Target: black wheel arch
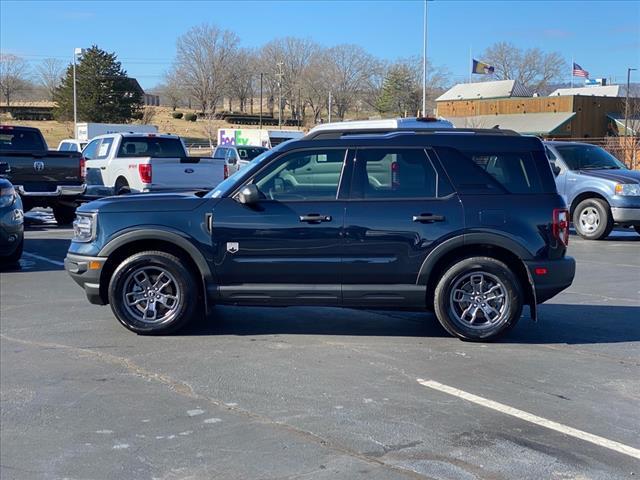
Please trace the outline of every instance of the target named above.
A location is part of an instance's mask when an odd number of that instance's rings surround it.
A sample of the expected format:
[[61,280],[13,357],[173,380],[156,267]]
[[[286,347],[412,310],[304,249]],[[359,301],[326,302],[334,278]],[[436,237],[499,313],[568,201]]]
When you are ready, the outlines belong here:
[[591,198],[596,199],[603,200],[610,209],[610,205],[607,199],[601,194],[597,192],[593,191],[587,191],[581,193],[575,197],[572,201],[569,209],[570,211],[570,218],[572,221],[575,210],[579,204],[583,201]]
[[137,229],[123,232],[108,241],[98,254],[98,256],[108,258],[102,269],[100,280],[100,296],[104,301],[108,301],[108,295],[107,291],[110,279],[117,266],[126,258],[141,251],[154,250],[164,251],[175,255],[187,262],[201,280],[200,285],[200,293],[205,301],[205,309],[211,296],[209,292],[215,281],[213,273],[203,253],[181,232],[158,228]]
[[512,269],[520,282],[525,295],[524,305],[529,305],[532,318],[536,320],[537,312],[537,304],[533,281],[524,261],[534,259],[533,255],[514,240],[499,234],[491,233],[469,233],[450,238],[436,247],[427,257],[422,265],[416,281],[417,285],[426,285],[427,296],[426,303],[430,309],[433,304],[433,296],[438,281],[446,269],[452,264],[464,258],[476,256],[484,256],[496,258],[504,263]]

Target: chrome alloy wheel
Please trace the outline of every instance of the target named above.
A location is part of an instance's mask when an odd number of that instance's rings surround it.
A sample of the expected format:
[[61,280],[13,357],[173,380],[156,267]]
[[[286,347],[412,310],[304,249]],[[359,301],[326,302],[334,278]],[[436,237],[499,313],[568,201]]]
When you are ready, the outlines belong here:
[[176,280],[173,275],[163,268],[155,266],[147,266],[136,269],[128,275],[125,281],[123,291],[123,303],[128,312],[139,321],[148,324],[158,324],[167,321],[178,309],[182,296]]
[[486,272],[481,271],[466,274],[460,277],[454,284],[449,297],[450,308],[455,319],[461,324],[474,329],[481,329],[492,328],[508,318],[511,306],[507,294],[506,287],[496,276]]
[[596,208],[591,206],[588,206],[581,211],[579,218],[580,228],[584,233],[589,234],[595,232],[598,228],[600,224],[601,219],[600,214]]

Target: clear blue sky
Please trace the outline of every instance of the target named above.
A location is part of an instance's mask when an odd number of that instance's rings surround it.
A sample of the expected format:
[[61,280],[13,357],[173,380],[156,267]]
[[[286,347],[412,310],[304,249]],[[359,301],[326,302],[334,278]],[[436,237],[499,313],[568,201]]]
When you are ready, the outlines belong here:
[[[0,51],[22,56],[34,63],[45,57],[71,58],[74,48],[96,44],[103,49],[115,52],[130,75],[138,78],[143,87],[149,88],[159,83],[174,57],[176,38],[195,25],[206,22],[236,31],[244,46],[257,47],[279,36],[309,37],[325,46],[346,43],[357,43],[376,56],[389,59],[422,54],[423,1],[418,1],[252,1],[26,1],[0,0]],[[559,51],[569,63],[572,57],[595,77],[612,77],[619,82],[626,81],[626,67],[640,67],[640,1],[456,1],[436,0],[429,2],[428,56],[434,64],[447,67],[456,82],[467,78],[469,48],[477,59],[481,51],[494,42],[504,40],[525,48],[538,47],[546,51]]]

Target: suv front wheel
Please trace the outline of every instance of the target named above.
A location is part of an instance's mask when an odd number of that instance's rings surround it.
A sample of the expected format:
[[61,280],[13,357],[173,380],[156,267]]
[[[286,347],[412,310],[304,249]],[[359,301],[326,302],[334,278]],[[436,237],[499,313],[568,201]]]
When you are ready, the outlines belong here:
[[523,294],[521,285],[513,271],[501,261],[488,257],[473,257],[464,259],[450,266],[439,281],[434,294],[434,310],[439,321],[448,332],[464,340],[483,341],[494,339],[505,333],[516,324],[521,315],[523,303]]
[[108,290],[109,302],[114,314],[125,327],[139,334],[167,334],[176,331],[186,325],[197,313],[199,308],[198,285],[194,275],[177,256],[161,251],[148,251],[132,255],[120,264],[111,277]]

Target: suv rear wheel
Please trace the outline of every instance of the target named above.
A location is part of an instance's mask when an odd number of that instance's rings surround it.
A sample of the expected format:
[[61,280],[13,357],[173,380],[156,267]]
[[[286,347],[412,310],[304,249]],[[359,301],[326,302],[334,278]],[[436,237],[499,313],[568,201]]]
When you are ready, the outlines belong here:
[[596,198],[590,198],[580,202],[574,210],[573,219],[574,228],[580,237],[590,240],[598,240],[606,238],[610,233],[613,228],[614,224],[611,212],[608,204],[603,200]]
[[460,261],[452,265],[447,269],[437,285],[434,296],[434,308],[436,316],[444,328],[451,334],[464,340],[481,341],[495,339],[513,327],[521,316],[523,300],[522,288],[516,276],[508,266],[495,258],[485,257],[472,257]]
[[198,314],[199,304],[197,281],[193,272],[184,266],[184,262],[174,255],[159,251],[148,251],[135,254],[123,261],[114,272],[109,283],[108,294],[111,307],[118,320],[127,328],[139,334],[166,334],[174,332],[183,327]]

